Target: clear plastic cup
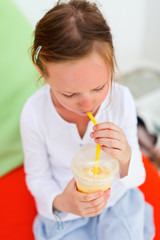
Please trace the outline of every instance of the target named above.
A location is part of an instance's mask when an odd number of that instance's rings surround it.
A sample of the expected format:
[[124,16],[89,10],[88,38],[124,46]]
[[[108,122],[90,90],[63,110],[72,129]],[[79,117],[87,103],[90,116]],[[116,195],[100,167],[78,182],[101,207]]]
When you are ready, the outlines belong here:
[[96,144],[95,146],[91,145],[91,146],[86,145],[88,146],[82,148],[80,152],[77,153],[72,162],[72,171],[73,171],[77,186],[78,191],[86,193],[90,193],[102,190],[103,191],[105,191],[110,188],[117,172],[119,168],[119,164],[117,160],[113,158],[109,155],[102,151],[100,151],[99,165],[98,170],[98,174],[95,175],[93,171],[94,169],[95,162],[96,148]]

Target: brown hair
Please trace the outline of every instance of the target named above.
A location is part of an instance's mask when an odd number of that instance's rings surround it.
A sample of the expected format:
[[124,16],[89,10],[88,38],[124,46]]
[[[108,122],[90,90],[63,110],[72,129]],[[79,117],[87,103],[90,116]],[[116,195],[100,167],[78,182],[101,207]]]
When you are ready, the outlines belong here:
[[[49,10],[41,20],[37,23],[35,31],[35,37],[31,52],[32,58],[33,63],[38,65],[42,72],[47,75],[45,67],[45,62],[58,62],[76,60],[84,57],[90,54],[95,49],[104,59],[110,67],[112,79],[115,73],[115,67],[116,63],[111,33],[110,28],[95,3],[91,3],[85,0],[70,0],[67,4],[60,1],[57,2],[56,6]],[[39,53],[37,59],[35,57],[37,50],[38,46],[43,46]]]

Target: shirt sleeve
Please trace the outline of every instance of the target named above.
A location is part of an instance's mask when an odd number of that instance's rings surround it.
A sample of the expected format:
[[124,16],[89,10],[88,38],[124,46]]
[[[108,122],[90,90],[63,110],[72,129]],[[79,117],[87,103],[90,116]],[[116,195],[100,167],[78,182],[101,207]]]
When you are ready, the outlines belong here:
[[129,168],[128,173],[128,175],[118,180],[120,184],[121,184],[127,188],[130,188],[137,187],[142,184],[145,180],[145,169],[142,160],[142,155],[139,147],[137,133],[137,118],[135,104],[132,96],[128,88],[126,88],[126,93],[124,101],[125,101],[124,108],[124,113],[123,124],[122,122],[123,126],[122,128],[125,135],[131,148],[131,156]]
[[24,167],[26,175],[26,182],[29,189],[32,195],[34,196],[39,214],[43,216],[48,218],[53,219],[54,217],[52,213],[52,204],[54,199],[57,195],[61,193],[61,191],[59,187],[51,173],[50,168],[50,164],[48,160],[46,144],[45,145],[44,139],[37,123],[36,120],[35,114],[32,108],[29,104],[26,104],[22,112],[20,120],[20,128],[23,148],[24,154]]

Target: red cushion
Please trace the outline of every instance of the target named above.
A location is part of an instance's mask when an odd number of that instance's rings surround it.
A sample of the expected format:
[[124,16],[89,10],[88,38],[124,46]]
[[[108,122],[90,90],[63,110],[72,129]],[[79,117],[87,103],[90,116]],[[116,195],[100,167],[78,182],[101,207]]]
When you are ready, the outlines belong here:
[[160,188],[160,178],[156,169],[148,158],[144,155],[143,156],[143,160],[146,171],[146,179],[144,184],[140,186],[140,190],[144,193],[145,199],[148,202],[154,207],[154,217],[156,229],[156,235],[154,239],[155,240],[160,240],[160,192],[159,194]]
[[0,179],[0,188],[1,194],[0,203],[0,239],[5,240],[32,240],[34,239],[32,231],[32,226],[33,220],[36,214],[36,210],[33,198],[32,197],[26,187],[24,173],[22,166],[6,175]]
[[[1,215],[0,222],[0,239],[5,240],[34,240],[32,229],[33,220],[36,214],[36,211],[34,201],[32,197],[27,189],[25,182],[25,177],[23,167],[21,167],[1,178],[0,183],[1,196],[0,201],[1,202],[0,207],[0,217]],[[154,208],[155,213],[156,235],[155,240],[160,240],[160,223],[159,219],[160,213],[160,197],[159,193],[160,185],[160,179],[155,169],[149,160],[144,156],[143,158],[147,176],[146,175],[146,180],[144,184],[140,186],[141,191],[144,193],[146,201],[152,204]]]

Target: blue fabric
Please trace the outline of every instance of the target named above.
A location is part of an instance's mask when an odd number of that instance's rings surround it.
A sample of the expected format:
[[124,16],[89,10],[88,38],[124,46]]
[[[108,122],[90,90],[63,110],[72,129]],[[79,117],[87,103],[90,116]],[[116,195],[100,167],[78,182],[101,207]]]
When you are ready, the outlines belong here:
[[[155,232],[153,220],[153,210],[151,206],[144,201],[143,194],[137,189],[131,189],[112,207],[107,208],[98,216],[90,218],[82,218],[75,220],[63,222],[64,231],[62,231],[62,226],[61,221],[57,222],[52,221],[45,218],[41,216],[37,216],[34,223],[34,228],[35,240],[76,240],[105,240],[109,239],[114,240],[152,240],[154,237],[154,232]],[[59,232],[56,230],[59,229]]]

